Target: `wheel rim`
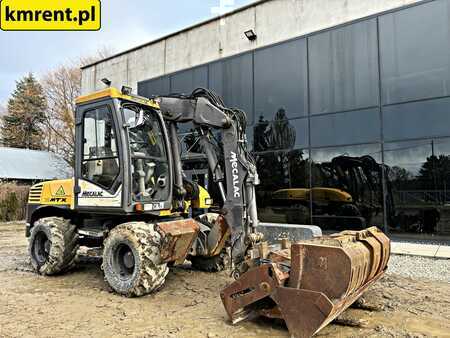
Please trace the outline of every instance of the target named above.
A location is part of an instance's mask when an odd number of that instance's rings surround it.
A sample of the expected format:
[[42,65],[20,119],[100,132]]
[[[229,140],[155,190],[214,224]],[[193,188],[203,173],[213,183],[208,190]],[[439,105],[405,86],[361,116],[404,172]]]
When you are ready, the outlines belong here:
[[112,260],[114,272],[122,279],[126,279],[130,278],[133,274],[135,270],[135,257],[131,247],[126,244],[120,244],[116,249],[113,255],[113,260]]
[[51,247],[51,242],[47,236],[44,232],[38,232],[35,237],[33,245],[33,250],[32,250],[35,261],[41,266],[47,262],[50,253]]

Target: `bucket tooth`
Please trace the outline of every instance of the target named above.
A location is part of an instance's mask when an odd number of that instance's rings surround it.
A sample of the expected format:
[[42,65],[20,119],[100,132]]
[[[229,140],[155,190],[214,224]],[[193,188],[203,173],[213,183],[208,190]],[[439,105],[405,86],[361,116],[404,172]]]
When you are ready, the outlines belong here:
[[373,227],[362,231],[347,231],[337,234],[292,244],[291,249],[289,274],[285,272],[288,254],[283,252],[268,254],[274,262],[264,264],[250,270],[239,279],[222,291],[221,296],[229,317],[235,322],[259,315],[275,318],[281,318],[285,321],[291,335],[296,338],[309,337],[315,334],[338,316],[354,302],[375,282],[385,273],[390,254],[390,239],[377,228]]

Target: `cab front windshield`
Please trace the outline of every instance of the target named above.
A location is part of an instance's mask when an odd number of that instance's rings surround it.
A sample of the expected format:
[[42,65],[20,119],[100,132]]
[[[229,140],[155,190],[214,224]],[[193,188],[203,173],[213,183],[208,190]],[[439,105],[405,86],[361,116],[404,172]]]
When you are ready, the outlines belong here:
[[123,116],[128,128],[129,143],[131,162],[132,184],[132,192],[134,200],[144,202],[153,201],[167,201],[169,192],[169,170],[164,138],[162,132],[160,123],[156,111],[144,106],[128,103],[123,103],[122,108]]

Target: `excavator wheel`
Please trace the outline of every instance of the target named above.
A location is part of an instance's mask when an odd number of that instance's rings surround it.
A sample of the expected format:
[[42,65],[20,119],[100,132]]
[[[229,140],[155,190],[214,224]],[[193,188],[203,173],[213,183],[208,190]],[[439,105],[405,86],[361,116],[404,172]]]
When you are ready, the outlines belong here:
[[224,270],[229,264],[229,256],[224,248],[220,254],[212,257],[191,257],[192,267],[196,270],[208,272],[219,272]]
[[[225,246],[218,255],[208,257],[200,256],[193,256],[189,258],[192,264],[192,268],[196,270],[208,272],[219,272],[224,270],[230,263],[230,258],[227,252]],[[211,229],[214,227],[215,223],[220,215],[215,213],[207,213],[196,218],[196,220],[200,222],[205,225]]]
[[45,275],[55,275],[66,271],[73,267],[75,261],[78,248],[78,235],[76,231],[76,226],[70,223],[70,221],[63,218],[55,217],[50,217],[37,220],[32,228],[29,243],[29,254],[31,258],[32,267],[40,274]]
[[113,290],[120,294],[129,297],[142,296],[159,290],[163,285],[169,270],[166,263],[161,264],[160,246],[161,238],[160,234],[155,230],[153,224],[142,222],[132,222],[119,225],[112,230],[105,241],[103,255],[103,262],[102,267],[106,280]]

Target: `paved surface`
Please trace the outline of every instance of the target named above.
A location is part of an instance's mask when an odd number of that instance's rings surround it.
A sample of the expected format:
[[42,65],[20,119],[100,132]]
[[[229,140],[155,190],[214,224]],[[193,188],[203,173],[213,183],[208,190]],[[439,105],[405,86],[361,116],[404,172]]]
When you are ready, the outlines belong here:
[[450,245],[450,234],[446,235],[427,234],[423,233],[400,233],[394,232],[389,234],[389,236],[393,241],[404,242],[408,242],[420,244],[434,244],[445,245]]
[[410,255],[428,257],[439,258],[443,258],[450,259],[450,245],[428,244],[422,244],[406,242],[402,242],[392,241],[391,244],[392,253],[396,254],[405,255]]

